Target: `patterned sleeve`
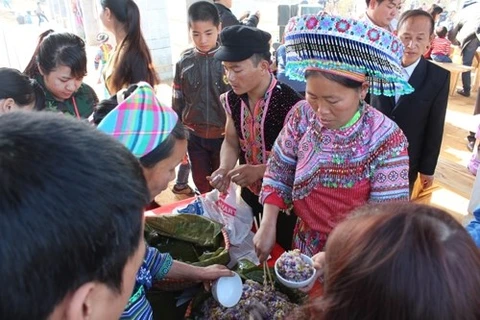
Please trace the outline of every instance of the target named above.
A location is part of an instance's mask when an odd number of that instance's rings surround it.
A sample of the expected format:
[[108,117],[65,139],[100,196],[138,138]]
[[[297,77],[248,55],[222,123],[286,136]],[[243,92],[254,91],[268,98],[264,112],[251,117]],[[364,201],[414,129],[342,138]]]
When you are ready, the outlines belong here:
[[144,263],[150,271],[151,274],[155,279],[160,280],[164,278],[167,275],[171,268],[173,263],[173,260],[170,254],[164,254],[159,251],[155,248],[147,246],[147,250]]
[[295,105],[287,116],[285,125],[276,140],[270,154],[263,180],[262,189],[260,193],[260,201],[263,205],[266,199],[273,194],[279,197],[283,200],[286,207],[290,207],[292,203],[292,194],[297,162],[297,153],[299,142],[307,122],[304,115],[306,107],[309,107],[304,100]]
[[409,201],[409,179],[408,174],[409,170],[408,143],[406,138],[401,130],[395,126],[392,133],[386,135],[386,138],[374,154],[375,160],[372,165],[372,178],[371,191],[369,201],[371,203],[377,203],[395,201]]

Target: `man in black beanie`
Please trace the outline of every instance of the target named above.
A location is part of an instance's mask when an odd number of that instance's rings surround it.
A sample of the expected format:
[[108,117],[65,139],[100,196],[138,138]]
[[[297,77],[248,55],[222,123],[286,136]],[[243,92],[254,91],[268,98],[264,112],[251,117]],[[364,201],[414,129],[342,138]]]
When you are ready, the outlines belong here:
[[[214,56],[223,62],[227,79],[232,89],[220,97],[227,114],[225,136],[220,155],[220,168],[209,178],[212,186],[223,192],[227,190],[231,181],[242,187],[241,197],[252,207],[254,215],[257,216],[264,210],[258,199],[269,153],[278,135],[283,127],[287,115],[292,108],[302,97],[294,90],[288,86],[277,81],[270,71],[270,34],[257,28],[237,25],[225,28],[220,34],[221,46]],[[281,215],[277,224],[277,242],[285,249],[290,249],[296,217],[292,215]],[[236,166],[238,160],[240,165]]]

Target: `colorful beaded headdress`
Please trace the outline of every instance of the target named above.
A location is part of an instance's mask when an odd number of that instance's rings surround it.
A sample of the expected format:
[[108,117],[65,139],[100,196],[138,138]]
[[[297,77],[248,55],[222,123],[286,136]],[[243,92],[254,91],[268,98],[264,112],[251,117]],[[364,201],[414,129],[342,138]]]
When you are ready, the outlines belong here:
[[376,95],[394,96],[396,93],[401,95],[412,93],[413,89],[402,75],[401,60],[403,52],[403,46],[399,39],[393,34],[368,22],[359,21],[354,19],[347,19],[322,12],[317,15],[304,15],[291,18],[286,28],[285,41],[287,53],[286,75],[295,80],[305,81],[305,70],[319,70],[336,74],[358,81],[368,80],[370,86],[369,91]]
[[153,89],[147,82],[140,82],[130,96],[128,97],[109,113],[105,117],[100,123],[97,128],[107,134],[112,136],[118,140],[138,158],[148,154],[163,142],[170,134],[178,121],[178,117],[175,111],[171,108],[162,106],[156,97]]

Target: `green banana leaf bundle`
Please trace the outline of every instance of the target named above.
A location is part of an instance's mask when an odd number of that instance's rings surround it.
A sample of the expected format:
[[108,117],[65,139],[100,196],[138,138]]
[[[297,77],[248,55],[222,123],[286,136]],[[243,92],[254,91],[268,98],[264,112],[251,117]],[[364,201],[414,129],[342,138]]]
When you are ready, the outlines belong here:
[[226,238],[226,233],[222,231],[223,226],[216,222],[201,216],[185,214],[167,214],[163,215],[146,217],[145,228],[145,238],[148,244],[162,252],[169,252],[174,259],[197,266],[206,266],[214,264],[220,264],[227,265],[230,259],[228,251],[229,243]]

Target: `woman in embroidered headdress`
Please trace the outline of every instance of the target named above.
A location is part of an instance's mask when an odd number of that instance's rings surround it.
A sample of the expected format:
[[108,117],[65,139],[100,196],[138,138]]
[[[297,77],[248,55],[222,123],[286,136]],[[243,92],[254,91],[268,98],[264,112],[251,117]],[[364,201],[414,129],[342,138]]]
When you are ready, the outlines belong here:
[[287,76],[297,80],[306,79],[306,100],[299,102],[292,110],[288,121],[275,143],[267,165],[260,198],[264,206],[263,219],[254,239],[256,250],[261,262],[267,258],[275,242],[275,224],[280,211],[292,210],[299,217],[294,232],[293,246],[309,256],[323,250],[327,237],[334,227],[345,218],[351,210],[366,203],[397,201],[409,201],[407,140],[396,124],[363,101],[368,91],[388,95],[403,94],[414,91],[401,75],[400,60],[403,50],[400,40],[387,31],[368,23],[322,14],[293,17],[286,28],[287,64]]
[[[110,103],[101,104],[108,110],[96,110],[94,117],[95,121],[99,121],[102,114],[107,113],[97,126],[98,129],[116,138],[139,159],[152,200],[155,195],[166,189],[168,182],[174,179],[176,166],[181,162],[186,152],[188,134],[186,130],[173,109],[161,106],[155,95],[153,88],[147,82],[141,82],[132,86],[126,91],[117,95],[122,101],[119,105],[109,112],[110,107],[115,97],[110,98]],[[137,274],[134,291],[120,319],[152,319],[152,309],[146,298],[145,292],[151,287],[154,280],[159,280],[167,276],[172,279],[180,279],[196,281],[212,281],[220,277],[234,275],[225,266],[213,265],[206,267],[198,267],[176,261],[167,253],[161,253],[155,248],[147,246],[146,253],[143,264]]]

